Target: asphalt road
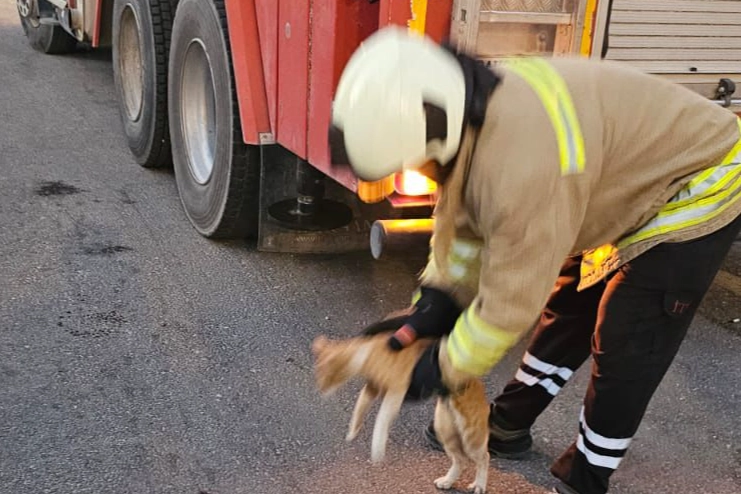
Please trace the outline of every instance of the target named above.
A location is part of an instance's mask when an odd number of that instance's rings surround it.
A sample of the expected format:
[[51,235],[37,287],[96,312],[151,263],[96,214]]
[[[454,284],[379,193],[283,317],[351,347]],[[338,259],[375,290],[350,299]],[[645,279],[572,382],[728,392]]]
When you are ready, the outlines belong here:
[[[316,334],[349,335],[386,312],[403,306],[415,284],[415,266],[374,262],[368,254],[314,257],[260,253],[248,242],[218,243],[199,237],[183,215],[171,171],[146,171],[135,164],[124,144],[114,97],[110,53],[83,53],[61,57],[40,55],[26,44],[11,0],[0,3],[0,491],[4,494],[111,494],[434,493],[433,479],[447,471],[446,456],[426,449],[420,432],[432,417],[432,403],[406,407],[392,431],[386,464],[371,466],[369,427],[350,445],[343,440],[358,382],[325,401],[315,392],[308,346]],[[734,292],[739,256],[735,248],[724,285],[715,287],[651,406],[611,491],[626,494],[725,494],[741,492],[741,336],[731,320],[741,316],[740,292]],[[572,440],[588,369],[583,368],[536,425],[534,454],[523,462],[492,460],[490,493],[545,493],[552,485],[547,466]],[[522,345],[488,379],[491,395],[507,380],[516,365]]]

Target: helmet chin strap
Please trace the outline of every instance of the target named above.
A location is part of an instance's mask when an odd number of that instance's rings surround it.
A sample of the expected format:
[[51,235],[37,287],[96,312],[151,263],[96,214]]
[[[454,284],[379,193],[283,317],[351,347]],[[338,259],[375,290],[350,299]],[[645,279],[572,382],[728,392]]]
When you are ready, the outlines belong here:
[[456,51],[452,44],[446,43],[441,46],[454,55],[458,61],[464,74],[466,89],[464,115],[464,128],[467,124],[478,128],[483,125],[489,100],[491,95],[501,81],[500,75],[491,70],[487,65],[465,53]]
[[[456,57],[464,74],[466,89],[464,114],[461,135],[465,134],[466,127],[470,126],[477,128],[483,126],[490,97],[501,81],[501,77],[482,62],[462,52],[457,52],[454,46],[445,42],[442,46]],[[435,161],[430,161],[418,169],[420,173],[441,185],[443,185],[449,177],[458,158],[458,152],[448,163],[441,164]],[[428,129],[440,129],[441,123],[439,116],[426,105],[425,109],[428,117]],[[428,142],[431,138],[442,137],[432,132],[428,131]]]
[[330,163],[333,165],[344,165],[350,163],[344,140],[344,131],[331,123],[328,134],[328,140],[330,151]]

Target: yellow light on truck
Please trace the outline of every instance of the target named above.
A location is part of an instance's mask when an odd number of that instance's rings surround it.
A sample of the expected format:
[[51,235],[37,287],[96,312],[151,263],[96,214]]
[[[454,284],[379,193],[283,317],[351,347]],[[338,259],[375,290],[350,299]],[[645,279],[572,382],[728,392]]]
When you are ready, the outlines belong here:
[[408,170],[401,173],[397,173],[395,176],[395,180],[394,187],[397,193],[409,196],[414,196],[429,195],[435,192],[437,188],[437,184],[433,181],[418,172]]

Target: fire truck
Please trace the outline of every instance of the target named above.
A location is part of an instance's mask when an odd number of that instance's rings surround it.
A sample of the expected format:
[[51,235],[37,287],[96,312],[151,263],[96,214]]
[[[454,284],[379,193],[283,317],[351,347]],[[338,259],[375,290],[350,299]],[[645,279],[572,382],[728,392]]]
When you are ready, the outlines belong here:
[[728,0],[16,0],[21,23],[31,46],[44,53],[63,54],[87,45],[88,49],[111,49],[113,72],[123,131],[134,159],[144,168],[172,167],[184,214],[198,233],[209,238],[256,237],[258,250],[330,253],[368,248],[369,239],[373,257],[428,244],[436,185],[411,171],[374,183],[359,181],[346,165],[331,164],[327,138],[333,93],[345,64],[357,46],[375,30],[393,23],[440,41],[446,40],[488,62],[523,54],[558,57],[570,54],[621,61],[685,85],[734,112],[741,112],[741,98],[734,92],[741,77],[741,2]]

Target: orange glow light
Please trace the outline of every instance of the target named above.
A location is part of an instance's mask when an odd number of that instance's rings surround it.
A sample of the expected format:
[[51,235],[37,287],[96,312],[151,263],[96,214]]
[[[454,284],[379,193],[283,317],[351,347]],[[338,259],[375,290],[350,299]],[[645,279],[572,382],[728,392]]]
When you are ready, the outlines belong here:
[[397,193],[409,196],[416,196],[429,195],[435,192],[437,188],[437,184],[433,181],[418,172],[408,170],[401,173],[396,174],[395,179],[395,189]]

